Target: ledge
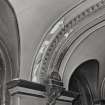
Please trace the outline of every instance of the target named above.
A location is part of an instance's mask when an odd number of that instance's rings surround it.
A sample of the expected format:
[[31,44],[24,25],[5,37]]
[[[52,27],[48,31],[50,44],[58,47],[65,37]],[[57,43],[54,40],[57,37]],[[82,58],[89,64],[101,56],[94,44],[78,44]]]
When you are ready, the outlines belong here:
[[[12,96],[17,94],[21,95],[25,95],[37,97],[44,98],[45,97],[44,92],[45,94],[45,86],[40,84],[24,80],[20,79],[16,79],[18,80],[13,80],[7,83],[7,86],[11,95]],[[61,101],[71,102],[80,94],[71,91],[67,92],[69,91],[63,91],[62,94],[61,98],[60,96],[58,100]]]

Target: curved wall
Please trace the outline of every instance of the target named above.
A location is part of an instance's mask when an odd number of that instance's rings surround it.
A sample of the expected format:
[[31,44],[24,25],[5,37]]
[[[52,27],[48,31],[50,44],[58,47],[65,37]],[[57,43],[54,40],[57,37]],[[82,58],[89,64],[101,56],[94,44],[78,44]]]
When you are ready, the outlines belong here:
[[9,55],[12,68],[13,78],[15,78],[19,76],[19,66],[20,60],[19,62],[20,57],[19,52],[20,54],[20,42],[18,29],[17,22],[14,11],[13,10],[10,4],[5,0],[0,0],[0,40],[3,44],[3,45],[7,51],[8,55]]

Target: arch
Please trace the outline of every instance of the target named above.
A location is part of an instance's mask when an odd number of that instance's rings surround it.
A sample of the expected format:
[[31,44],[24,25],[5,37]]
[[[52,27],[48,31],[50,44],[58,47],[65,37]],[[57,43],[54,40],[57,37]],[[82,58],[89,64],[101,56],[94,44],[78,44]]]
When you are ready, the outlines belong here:
[[20,67],[20,39],[19,32],[18,23],[14,9],[8,0],[0,0],[0,40],[2,41],[6,48],[9,56],[12,63],[11,62],[12,66],[12,74],[13,72],[12,78],[17,78],[19,75],[20,69],[19,71]]
[[69,84],[69,90],[72,90],[73,89],[71,85],[74,80],[72,79],[76,78],[74,77],[79,75],[80,78],[81,76],[81,80],[85,81],[84,78],[86,79],[88,84],[91,89],[91,91],[94,97],[98,97],[98,90],[97,92],[98,87],[99,73],[99,62],[97,60],[93,59],[91,60],[89,60],[84,62],[77,67],[73,73],[70,79]]

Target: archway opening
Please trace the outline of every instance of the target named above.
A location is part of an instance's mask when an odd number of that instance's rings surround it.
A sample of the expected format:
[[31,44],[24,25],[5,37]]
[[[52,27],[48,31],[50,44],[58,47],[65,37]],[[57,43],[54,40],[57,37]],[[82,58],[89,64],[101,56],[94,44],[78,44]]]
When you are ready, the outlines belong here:
[[74,101],[74,105],[79,105],[77,104],[82,105],[84,105],[82,104],[87,105],[94,105],[94,100],[97,96],[98,92],[97,93],[98,80],[99,68],[99,64],[97,60],[91,60],[87,61],[78,66],[72,75],[69,83],[69,90],[75,91],[80,93],[81,95]]

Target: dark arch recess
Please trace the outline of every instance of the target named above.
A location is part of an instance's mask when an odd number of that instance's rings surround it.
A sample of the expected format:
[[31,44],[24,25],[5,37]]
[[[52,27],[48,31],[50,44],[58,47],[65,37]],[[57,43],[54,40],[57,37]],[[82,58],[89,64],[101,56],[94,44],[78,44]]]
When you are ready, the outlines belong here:
[[78,66],[72,75],[69,82],[69,90],[77,91],[75,87],[75,83],[73,87],[72,85],[74,81],[75,82],[74,78],[75,80],[75,78],[79,79],[80,77],[80,82],[84,84],[89,86],[93,97],[94,97],[94,101],[98,96],[98,89],[97,91],[98,86],[98,82],[99,78],[98,80],[99,76],[99,62],[97,60],[93,59],[94,60],[89,60],[85,62],[84,62]]

